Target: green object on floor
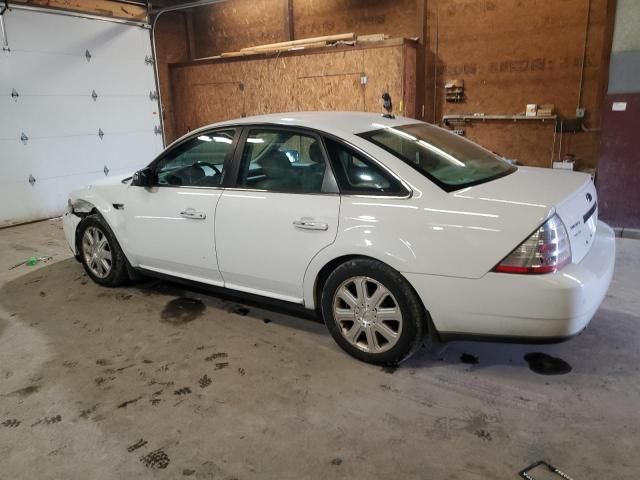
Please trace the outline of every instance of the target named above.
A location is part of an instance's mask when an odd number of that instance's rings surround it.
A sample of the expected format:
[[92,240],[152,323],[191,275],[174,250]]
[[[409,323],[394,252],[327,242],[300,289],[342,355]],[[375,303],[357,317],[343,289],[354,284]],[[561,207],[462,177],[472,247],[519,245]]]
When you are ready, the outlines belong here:
[[28,266],[33,266],[37,264],[39,259],[37,257],[33,256],[31,258],[30,256],[26,262],[27,267]]

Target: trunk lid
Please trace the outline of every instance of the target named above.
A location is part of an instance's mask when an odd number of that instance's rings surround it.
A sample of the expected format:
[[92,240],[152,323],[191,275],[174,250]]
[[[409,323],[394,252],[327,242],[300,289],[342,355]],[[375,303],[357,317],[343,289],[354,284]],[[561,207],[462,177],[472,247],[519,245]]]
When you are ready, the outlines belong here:
[[[579,263],[590,249],[595,233],[598,215],[596,190],[590,176],[584,173],[531,167],[519,167],[514,173],[490,182],[473,187],[467,191],[466,195],[471,195],[477,199],[496,202],[505,206],[510,205],[516,208],[519,219],[528,218],[534,219],[536,214],[544,213],[537,225],[532,225],[528,235],[543,222],[545,217],[555,211],[563,222],[569,235],[572,253],[572,263]],[[524,241],[527,234],[519,240]]]

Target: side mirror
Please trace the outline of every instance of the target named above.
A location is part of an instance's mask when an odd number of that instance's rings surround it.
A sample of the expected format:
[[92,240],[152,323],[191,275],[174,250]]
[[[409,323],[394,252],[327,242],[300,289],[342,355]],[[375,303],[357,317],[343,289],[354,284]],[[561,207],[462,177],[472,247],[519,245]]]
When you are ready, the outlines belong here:
[[147,167],[138,171],[134,173],[131,183],[132,186],[150,187],[156,184],[155,176],[151,168]]

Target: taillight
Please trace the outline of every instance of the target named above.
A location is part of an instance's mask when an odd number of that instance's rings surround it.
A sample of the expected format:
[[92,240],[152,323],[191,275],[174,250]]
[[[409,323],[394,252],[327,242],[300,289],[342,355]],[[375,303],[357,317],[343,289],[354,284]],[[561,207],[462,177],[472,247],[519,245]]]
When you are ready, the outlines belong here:
[[535,232],[514,250],[494,268],[496,272],[527,274],[547,273],[557,271],[571,261],[571,250],[568,236],[565,226],[556,214],[550,218]]

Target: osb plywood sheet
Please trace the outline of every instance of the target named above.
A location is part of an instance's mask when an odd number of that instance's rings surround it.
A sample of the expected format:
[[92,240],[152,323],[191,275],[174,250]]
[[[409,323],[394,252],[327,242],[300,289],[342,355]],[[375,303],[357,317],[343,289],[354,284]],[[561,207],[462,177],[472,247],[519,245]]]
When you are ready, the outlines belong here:
[[173,99],[169,69],[169,63],[173,63],[188,60],[188,52],[185,20],[182,13],[166,13],[159,18],[156,27],[156,45],[158,72],[158,79],[160,87],[161,98],[163,109],[163,120],[165,135],[165,139],[167,143],[176,137],[174,121],[174,108]]
[[394,113],[403,114],[400,107],[404,104],[403,97],[404,52],[402,47],[398,48],[377,48],[364,50],[364,70],[367,74],[367,81],[365,101],[365,111],[376,112],[382,112],[382,94],[388,92],[391,96],[394,109]]
[[363,50],[351,50],[317,54],[309,56],[303,57],[305,59],[297,62],[297,77],[326,76],[340,74],[359,74],[363,72]]
[[193,17],[193,27],[195,50],[195,56],[199,58],[217,55],[223,52],[236,51],[249,46],[272,43],[290,40],[287,36],[287,0],[233,0],[195,9]]
[[348,74],[340,75],[311,77],[301,78],[297,83],[297,103],[296,110],[301,111],[335,110],[342,111],[361,111],[365,110],[365,89],[360,83],[360,74]]
[[295,38],[302,38],[348,32],[353,32],[360,35],[379,33],[385,33],[393,37],[410,37],[417,36],[417,0],[293,0],[293,21]]
[[[171,72],[174,95],[173,102],[182,106],[175,111],[176,136],[205,124],[250,115],[291,111],[326,110],[347,110],[381,112],[380,98],[383,92],[388,90],[395,102],[397,112],[403,102],[404,74],[409,68],[404,66],[404,44],[392,46],[310,54],[283,55],[270,58],[257,58],[193,65],[175,65],[171,67]],[[366,85],[360,84],[363,72],[369,80]]]
[[147,9],[143,6],[127,4],[120,2],[108,0],[12,0],[12,3],[20,3],[30,5],[56,8],[79,11],[104,16],[109,16],[135,20],[147,20]]
[[[435,105],[436,119],[440,120],[443,114],[459,113],[516,114],[524,111],[527,103],[553,103],[561,116],[574,116],[577,105],[587,108],[589,126],[597,126],[600,115],[600,94],[603,51],[607,0],[592,0],[591,5],[581,103],[579,97],[581,68],[586,27],[587,3],[583,0],[500,1],[496,0],[438,0],[429,3],[430,38],[428,47],[435,53],[437,89]],[[505,125],[488,122],[475,124],[467,132],[469,137],[505,155],[531,165],[548,165],[550,156],[542,153],[553,141],[553,127],[527,122]],[[563,153],[575,153],[583,169],[595,166],[597,153],[597,133],[579,133],[563,144]],[[450,79],[464,79],[466,101],[461,104],[444,103],[443,84]]]
[[405,46],[404,51],[404,84],[403,88],[404,92],[404,106],[402,114],[409,117],[417,118],[416,90],[417,82],[416,78],[417,70],[416,71],[417,65],[416,61],[417,49]]

